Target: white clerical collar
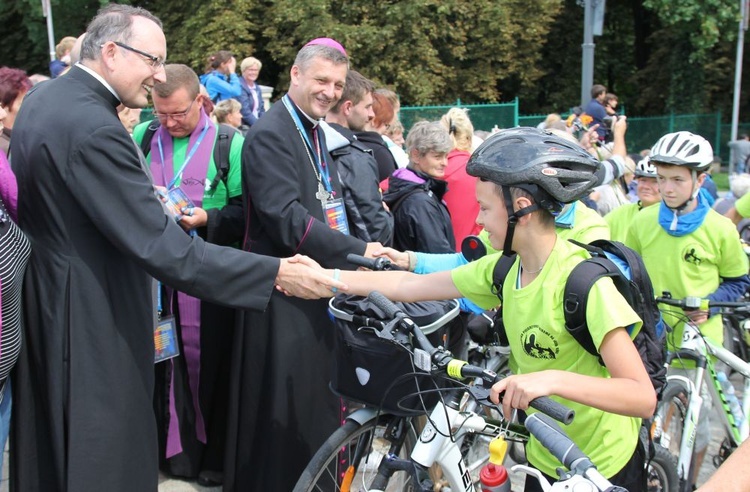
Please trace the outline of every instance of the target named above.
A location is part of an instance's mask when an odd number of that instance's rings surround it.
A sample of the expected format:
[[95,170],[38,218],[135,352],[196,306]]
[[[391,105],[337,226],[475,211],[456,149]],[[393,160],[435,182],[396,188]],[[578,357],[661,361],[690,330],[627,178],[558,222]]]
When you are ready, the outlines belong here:
[[96,72],[90,68],[78,62],[75,66],[79,67],[91,75],[95,78],[102,84],[121,102],[121,100],[115,90]]
[[313,127],[315,127],[319,124],[319,120],[314,119],[308,115],[295,103],[291,97],[290,95],[289,98],[292,102],[298,111],[309,121],[313,124]]

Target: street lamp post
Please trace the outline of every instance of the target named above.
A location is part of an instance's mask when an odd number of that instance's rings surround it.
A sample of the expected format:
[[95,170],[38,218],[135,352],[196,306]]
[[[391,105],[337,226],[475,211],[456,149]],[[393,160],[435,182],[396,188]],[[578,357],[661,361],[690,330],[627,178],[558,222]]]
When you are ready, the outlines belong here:
[[[732,141],[737,140],[739,116],[739,111],[741,88],[744,42],[744,34],[748,27],[748,18],[750,17],[749,6],[750,1],[746,0],[740,0],[740,10],[741,18],[739,24],[736,59],[732,117],[731,130],[731,134],[730,138]],[[734,150],[730,148],[729,174],[733,172],[735,161],[735,154]]]
[[41,0],[43,14],[46,18],[48,37],[49,51],[50,57],[50,61],[55,61],[55,43],[53,23],[52,13],[52,9],[50,4],[50,0]]

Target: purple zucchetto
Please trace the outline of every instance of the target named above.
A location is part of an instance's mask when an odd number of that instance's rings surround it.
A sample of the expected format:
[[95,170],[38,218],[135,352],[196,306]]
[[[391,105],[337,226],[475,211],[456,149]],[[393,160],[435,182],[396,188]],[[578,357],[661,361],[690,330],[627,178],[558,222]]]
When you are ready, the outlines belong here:
[[313,45],[321,45],[330,47],[335,49],[344,55],[348,57],[348,56],[343,46],[337,41],[331,38],[323,37],[321,38],[317,38],[310,41],[305,45],[305,47]]

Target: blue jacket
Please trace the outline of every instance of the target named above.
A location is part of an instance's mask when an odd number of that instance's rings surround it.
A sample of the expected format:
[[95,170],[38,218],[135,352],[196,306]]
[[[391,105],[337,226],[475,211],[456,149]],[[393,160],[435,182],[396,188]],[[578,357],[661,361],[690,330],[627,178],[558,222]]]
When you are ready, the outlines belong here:
[[[263,101],[261,87],[256,83],[253,89],[250,88],[244,78],[240,78],[241,93],[239,97],[239,101],[242,106],[241,111],[243,124],[251,126],[265,113],[265,109]],[[253,115],[253,111],[255,108],[255,102],[252,94],[253,90],[256,93],[259,107],[257,109],[257,117]]]
[[226,99],[235,98],[239,98],[241,94],[240,78],[235,74],[230,74],[228,81],[226,75],[214,71],[203,75],[200,78],[201,83],[206,87],[209,97],[214,104]]

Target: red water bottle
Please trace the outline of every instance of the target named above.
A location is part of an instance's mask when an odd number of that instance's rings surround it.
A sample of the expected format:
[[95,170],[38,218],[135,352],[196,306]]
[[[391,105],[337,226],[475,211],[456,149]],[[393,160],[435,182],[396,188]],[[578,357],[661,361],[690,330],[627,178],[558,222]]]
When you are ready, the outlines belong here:
[[489,443],[489,452],[490,456],[489,461],[480,471],[480,480],[482,487],[482,492],[510,492],[511,488],[511,482],[506,468],[502,465],[507,451],[507,445],[502,436],[499,436]]

